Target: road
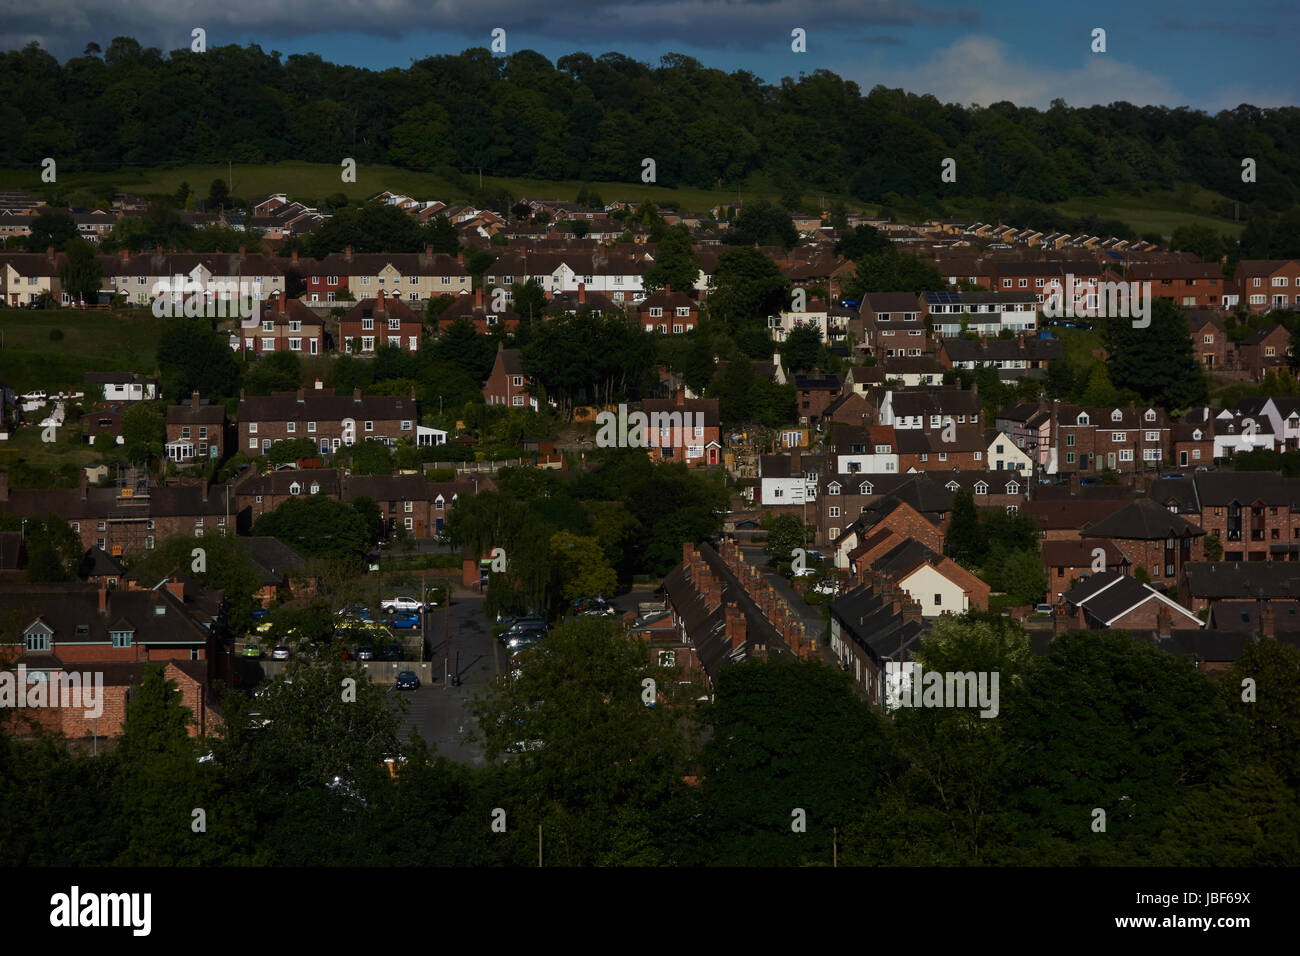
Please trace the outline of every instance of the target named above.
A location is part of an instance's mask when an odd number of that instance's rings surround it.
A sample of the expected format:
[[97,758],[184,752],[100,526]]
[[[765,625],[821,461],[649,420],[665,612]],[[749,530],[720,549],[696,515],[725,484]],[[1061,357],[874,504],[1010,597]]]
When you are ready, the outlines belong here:
[[[442,755],[459,762],[480,765],[486,763],[482,744],[468,739],[478,728],[469,708],[472,698],[485,691],[506,665],[504,649],[491,635],[491,624],[483,615],[481,595],[458,587],[445,614],[442,609],[431,612],[428,622],[428,640],[433,673],[440,676],[448,670],[461,682],[445,685],[441,679],[415,691],[399,692],[409,701],[409,709],[400,731],[403,739],[414,729]],[[620,612],[635,611],[637,603],[654,600],[654,593],[639,589],[616,596],[611,602]],[[449,665],[444,653],[444,620],[450,640]]]

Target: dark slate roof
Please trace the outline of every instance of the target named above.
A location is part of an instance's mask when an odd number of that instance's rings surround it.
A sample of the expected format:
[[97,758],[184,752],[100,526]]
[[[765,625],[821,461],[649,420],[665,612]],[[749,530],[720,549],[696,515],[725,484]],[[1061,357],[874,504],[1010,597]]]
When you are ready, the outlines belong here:
[[1202,508],[1197,492],[1197,481],[1185,476],[1177,478],[1160,478],[1153,482],[1148,493],[1149,499],[1167,510],[1171,505],[1177,508],[1177,514],[1184,515],[1191,514],[1200,515]]
[[321,421],[341,421],[348,418],[382,421],[418,419],[417,403],[408,396],[361,396],[335,395],[332,389],[308,389],[302,391],[302,402],[298,392],[278,392],[268,396],[245,396],[239,403],[238,416],[240,422],[316,420]]
[[1247,600],[1258,599],[1262,590],[1264,598],[1293,599],[1300,595],[1300,562],[1190,562],[1183,567],[1190,593],[1198,598],[1213,599],[1233,598]]
[[333,468],[305,469],[287,468],[262,474],[251,474],[236,486],[236,493],[242,495],[288,495],[290,487],[295,481],[300,487],[300,494],[305,496],[310,494],[310,486],[314,482],[319,485],[319,493],[330,497],[339,498],[341,491],[341,474],[339,469]]
[[[16,584],[12,586],[0,586],[0,604],[17,612],[20,628],[25,628],[38,618],[54,631],[53,640],[56,653],[60,641],[95,642],[111,646],[109,630],[125,620],[135,632],[134,643],[141,645],[205,645],[208,640],[208,618],[204,612],[220,597],[220,592],[213,592],[188,600],[178,598],[164,587],[145,590],[109,589],[107,593],[108,614],[99,614],[99,589],[92,585],[75,584],[55,585]],[[78,636],[77,627],[86,626],[86,633]]]
[[[1245,631],[1253,634],[1259,631],[1260,604],[1258,600],[1242,601],[1222,600],[1214,603],[1210,611],[1208,626],[1229,631]],[[1274,616],[1274,633],[1289,632],[1300,632],[1300,601],[1272,600],[1269,604]]]
[[1124,506],[1109,516],[1099,521],[1088,529],[1089,536],[1112,538],[1124,540],[1157,540],[1165,538],[1202,535],[1207,533],[1198,526],[1149,499],[1140,499]]
[[861,586],[846,593],[831,603],[829,612],[841,623],[841,632],[865,649],[877,661],[905,659],[908,652],[918,651],[920,637],[928,627],[925,622],[907,621],[869,587]]
[[1106,571],[1089,577],[1064,594],[1066,604],[1083,608],[1090,618],[1103,625],[1134,608],[1151,600],[1156,600],[1169,606],[1171,615],[1177,610],[1182,613],[1172,619],[1176,621],[1189,621],[1195,618],[1190,611],[1162,596],[1152,588],[1116,571]]
[[1278,472],[1251,472],[1209,471],[1198,473],[1195,478],[1196,490],[1202,507],[1226,507],[1234,502],[1248,506],[1257,503],[1266,506],[1289,507],[1300,507],[1300,478],[1285,478]]

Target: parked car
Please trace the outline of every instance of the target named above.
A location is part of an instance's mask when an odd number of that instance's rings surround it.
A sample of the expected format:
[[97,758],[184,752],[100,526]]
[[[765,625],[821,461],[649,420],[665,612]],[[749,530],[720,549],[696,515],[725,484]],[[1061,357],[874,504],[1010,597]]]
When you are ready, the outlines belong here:
[[357,652],[356,656],[359,661],[372,661],[374,658],[374,651],[372,646],[362,646],[357,648]]
[[381,654],[382,660],[392,662],[400,661],[404,659],[404,650],[402,646],[398,644],[388,644],[383,647]]
[[345,606],[335,613],[337,617],[346,618],[356,618],[368,621],[374,620],[368,607],[363,604],[354,603]]
[[514,620],[508,628],[501,634],[500,639],[504,644],[508,644],[511,638],[527,631],[540,628],[544,631],[546,624],[545,619],[538,617],[521,617]]
[[814,592],[818,594],[829,595],[833,596],[839,594],[839,583],[833,580],[824,580],[817,583],[813,588]]
[[279,661],[289,660],[291,655],[291,650],[289,646],[281,644],[274,647],[271,659]]
[[1043,603],[1035,604],[1034,611],[1036,615],[1050,616],[1053,612],[1053,607],[1051,604]]
[[260,659],[262,655],[260,645],[256,643],[250,643],[245,645],[243,656],[250,658]]
[[412,613],[418,613],[424,611],[424,605],[418,599],[408,596],[396,596],[381,601],[381,608],[385,613],[392,614],[398,611]]
[[797,578],[815,575],[819,573],[817,569],[808,567],[792,571],[792,578]]
[[545,627],[521,630],[510,636],[506,644],[508,649],[514,652],[539,642],[544,639],[547,633]]
[[421,685],[418,675],[413,670],[403,670],[397,676],[395,686],[397,690],[413,690],[418,689]]
[[403,629],[420,627],[421,623],[421,619],[420,615],[413,612],[398,612],[393,614],[389,621],[389,625],[394,628]]

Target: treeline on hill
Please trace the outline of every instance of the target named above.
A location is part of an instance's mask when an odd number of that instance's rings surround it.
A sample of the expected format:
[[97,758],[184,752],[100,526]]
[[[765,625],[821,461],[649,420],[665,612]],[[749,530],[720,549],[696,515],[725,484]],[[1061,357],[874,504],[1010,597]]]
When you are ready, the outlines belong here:
[[[94,757],[57,739],[19,740],[11,708],[0,726],[0,866],[184,865],[536,865],[540,826],[545,865],[830,865],[836,838],[839,865],[1108,865],[1220,866],[1293,865],[1300,861],[1300,721],[1300,651],[1270,639],[1250,644],[1232,669],[1212,677],[1124,632],[1074,632],[1057,637],[1046,656],[1033,656],[1024,630],[996,614],[976,613],[936,625],[923,646],[925,670],[998,672],[996,716],[965,707],[904,708],[889,720],[854,692],[849,676],[818,662],[743,662],[720,673],[713,703],[645,707],[643,679],[672,689],[680,675],[650,664],[649,652],[613,622],[586,619],[555,627],[513,680],[489,687],[473,704],[489,764],[476,767],[439,758],[417,738],[399,740],[403,703],[367,680],[360,664],[334,658],[315,664],[294,661],[257,701],[258,721],[241,693],[224,695],[225,737],[189,738],[178,694],[155,668],[129,704],[124,736]],[[348,676],[357,679],[356,701],[344,702],[337,689]],[[397,778],[385,771],[384,758],[404,755]],[[691,684],[677,699],[696,698],[702,689]]]
[[[1300,109],[1241,106],[1212,116],[1190,108],[1138,107],[1125,103],[1074,109],[1057,99],[1046,112],[1005,103],[965,107],[881,87],[868,92],[823,69],[771,86],[747,71],[724,72],[672,53],[654,67],[617,53],[564,55],[554,63],[532,50],[499,57],[482,48],[419,60],[406,68],[378,72],[325,62],[320,56],[267,54],[256,45],[215,47],[202,54],[143,48],[133,38],[119,37],[62,64],[36,44],[0,55],[1,165],[30,165],[55,155],[61,172],[139,164],[307,161],[337,164],[342,157],[425,170],[441,166],[550,180],[636,181],[645,157],[655,158],[658,185],[709,188],[736,184],[759,170],[784,189],[814,188],[889,203],[891,194],[912,198],[1016,196],[1040,203],[1117,189],[1197,183],[1235,200],[1283,209],[1300,199]],[[957,160],[957,181],[940,186],[940,163],[946,156]],[[1257,183],[1242,183],[1241,162],[1248,156],[1258,163]]]

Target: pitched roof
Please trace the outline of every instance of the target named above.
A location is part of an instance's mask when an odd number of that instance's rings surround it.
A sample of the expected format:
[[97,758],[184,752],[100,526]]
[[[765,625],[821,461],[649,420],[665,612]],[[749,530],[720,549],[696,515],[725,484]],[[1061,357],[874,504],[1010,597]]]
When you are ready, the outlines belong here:
[[1172,513],[1150,499],[1144,498],[1130,503],[1088,528],[1088,536],[1126,540],[1156,540],[1173,537],[1198,536],[1206,533],[1203,529],[1177,514]]

